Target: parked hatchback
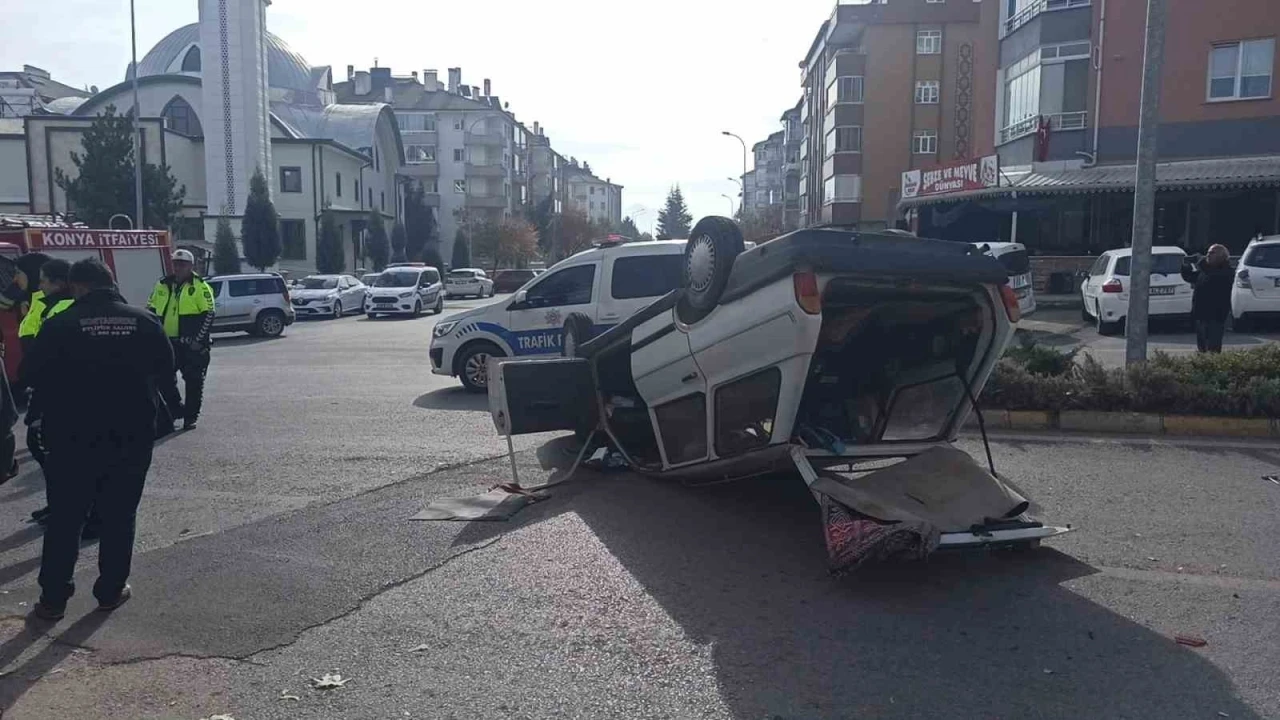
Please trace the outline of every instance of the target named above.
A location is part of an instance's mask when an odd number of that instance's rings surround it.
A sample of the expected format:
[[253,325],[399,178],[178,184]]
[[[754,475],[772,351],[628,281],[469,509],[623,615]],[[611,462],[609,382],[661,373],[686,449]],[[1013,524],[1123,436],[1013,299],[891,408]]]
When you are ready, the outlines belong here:
[[[1122,331],[1128,310],[1132,252],[1131,248],[1105,251],[1095,262],[1081,288],[1084,320],[1094,322],[1100,334],[1114,334]],[[1152,265],[1149,294],[1149,316],[1155,317],[1189,316],[1192,309],[1192,287],[1181,278],[1181,268],[1186,255],[1182,249],[1174,246],[1157,246],[1152,249]]]
[[1257,320],[1280,319],[1280,234],[1254,240],[1247,247],[1239,263],[1232,295],[1233,326],[1236,330],[1247,331]]
[[286,284],[282,276],[272,273],[217,276],[208,280],[215,299],[215,316],[213,332],[247,332],[254,335],[273,337],[281,335],[285,327],[294,323],[296,316]]

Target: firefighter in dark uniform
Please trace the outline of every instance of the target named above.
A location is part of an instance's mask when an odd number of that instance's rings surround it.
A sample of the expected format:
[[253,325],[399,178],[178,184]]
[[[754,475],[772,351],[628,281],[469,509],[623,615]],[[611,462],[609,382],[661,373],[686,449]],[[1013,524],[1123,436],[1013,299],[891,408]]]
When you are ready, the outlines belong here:
[[111,271],[97,258],[76,261],[69,274],[76,303],[45,323],[29,357],[28,378],[41,403],[47,459],[45,468],[51,511],[45,535],[39,582],[42,594],[32,613],[40,620],[55,621],[63,616],[68,598],[74,593],[73,573],[78,555],[81,530],[90,506],[96,506],[102,522],[99,550],[99,577],[92,590],[101,610],[113,610],[129,599],[131,592],[127,582],[131,566],[137,508],[152,458],[156,414],[155,385],[160,379],[174,376],[173,353],[163,330],[152,314],[126,304],[115,288]]
[[173,418],[183,417],[183,430],[195,429],[201,411],[205,377],[210,361],[210,332],[215,314],[214,299],[211,287],[199,276],[193,273],[194,258],[188,250],[176,250],[172,256],[174,272],[159,281],[155,287],[148,303],[149,309],[159,317],[165,332],[172,344],[177,368],[182,374],[185,386],[185,401],[179,393],[175,374],[159,387],[161,397]]

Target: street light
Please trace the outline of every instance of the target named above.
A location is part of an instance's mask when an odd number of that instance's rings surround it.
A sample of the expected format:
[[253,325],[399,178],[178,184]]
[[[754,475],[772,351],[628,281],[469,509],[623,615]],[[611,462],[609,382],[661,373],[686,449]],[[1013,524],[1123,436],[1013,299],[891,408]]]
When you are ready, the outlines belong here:
[[130,0],[130,14],[133,76],[132,81],[133,103],[133,146],[135,166],[135,206],[136,216],[132,225],[137,228],[143,228],[143,193],[142,170],[141,134],[139,92],[139,84],[137,58],[136,25],[134,5],[134,0]]
[[743,154],[743,169],[741,185],[743,185],[742,202],[744,215],[745,213],[745,202],[746,198],[745,187],[745,178],[747,174],[748,154],[746,143],[741,137],[728,131],[722,131],[722,135],[732,137],[738,140],[742,146]]
[[730,217],[732,217],[734,210],[733,212],[734,203],[732,198],[726,194],[722,193],[719,195],[724,198],[729,202],[730,212]]

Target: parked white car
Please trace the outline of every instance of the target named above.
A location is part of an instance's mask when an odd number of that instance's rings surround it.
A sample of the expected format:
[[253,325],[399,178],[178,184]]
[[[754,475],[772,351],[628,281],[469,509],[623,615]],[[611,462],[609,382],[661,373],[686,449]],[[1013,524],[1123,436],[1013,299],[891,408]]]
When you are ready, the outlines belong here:
[[[1082,316],[1084,320],[1096,323],[1098,332],[1104,335],[1120,333],[1123,329],[1129,306],[1130,271],[1132,256],[1131,247],[1106,251],[1098,257],[1081,286],[1081,294],[1083,305]],[[1192,309],[1192,286],[1181,278],[1181,270],[1186,254],[1182,249],[1174,246],[1157,246],[1152,249],[1152,266],[1149,295],[1149,317],[1190,316]]]
[[[972,245],[828,228],[798,230],[744,252],[741,233],[731,219],[712,217],[695,225],[683,257],[681,286],[589,340],[566,318],[562,358],[490,361],[490,411],[499,433],[509,435],[571,429],[607,440],[638,473],[719,481],[794,466],[819,502],[832,568],[842,570],[885,557],[922,557],[941,547],[1034,543],[1067,531],[1028,517],[1029,501],[1008,481],[951,446],[989,376],[1013,337],[1020,310],[1005,267]],[[850,467],[877,458],[906,458],[890,468]]]
[[435,268],[419,264],[388,267],[378,276],[367,293],[364,309],[369,317],[399,314],[418,315],[428,309],[437,315],[443,312],[445,295],[439,271]]
[[488,297],[494,295],[494,281],[485,274],[484,270],[476,268],[463,268],[451,270],[445,277],[445,287],[448,298],[473,296],[479,298]]
[[291,295],[282,277],[275,273],[252,273],[218,276],[207,279],[215,299],[215,316],[212,332],[245,332],[262,337],[276,337],[282,334],[285,328],[295,322],[296,313],[291,303]]
[[365,284],[353,276],[347,275],[312,275],[298,281],[291,293],[293,307],[299,317],[329,316],[336,319],[350,312],[359,313],[363,311],[367,289]]
[[455,315],[436,324],[429,353],[433,373],[459,377],[468,390],[481,393],[487,388],[487,362],[490,357],[560,354],[563,327],[570,315],[594,331],[611,327],[644,306],[679,286],[684,240],[608,243],[576,254],[547,270],[509,299]]
[[1252,241],[1246,249],[1237,268],[1235,285],[1232,296],[1233,327],[1239,331],[1248,331],[1257,320],[1280,319],[1280,236],[1269,236]]
[[1009,274],[1009,283],[1019,301],[1019,307],[1023,317],[1035,313],[1036,305],[1033,284],[1033,276],[1027,251],[1023,244],[1014,242],[984,242],[975,244],[987,254],[1002,262]]

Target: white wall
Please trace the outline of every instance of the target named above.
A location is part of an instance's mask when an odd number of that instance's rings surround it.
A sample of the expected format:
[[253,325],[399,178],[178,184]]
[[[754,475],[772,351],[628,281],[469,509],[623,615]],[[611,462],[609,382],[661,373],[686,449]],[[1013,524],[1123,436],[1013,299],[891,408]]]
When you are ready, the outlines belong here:
[[[64,173],[74,177],[77,171],[71,159],[71,152],[83,152],[81,137],[83,132],[93,121],[92,117],[33,116],[27,120],[27,153],[31,171],[32,211],[37,213],[66,212],[68,208],[65,194],[55,183],[56,169],[62,169]],[[144,158],[149,162],[158,162],[162,156],[163,131],[160,120],[143,118]],[[134,208],[122,208],[120,212],[133,215]],[[49,199],[52,191],[52,205]]]

